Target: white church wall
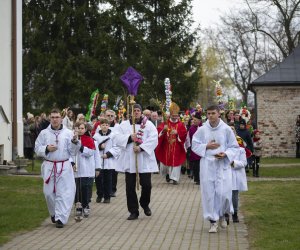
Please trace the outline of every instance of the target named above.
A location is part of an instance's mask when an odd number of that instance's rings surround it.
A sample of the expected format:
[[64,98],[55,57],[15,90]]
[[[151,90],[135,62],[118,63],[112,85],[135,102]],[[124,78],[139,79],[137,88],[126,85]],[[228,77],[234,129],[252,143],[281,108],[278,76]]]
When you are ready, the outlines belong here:
[[[12,152],[13,135],[12,124],[12,47],[12,0],[0,0],[0,29],[1,31],[0,42],[0,104],[8,119],[9,123],[4,119],[3,114],[0,113],[0,155],[1,153],[0,160],[4,160],[11,161],[13,157]],[[17,52],[17,125],[17,153],[19,156],[23,156],[23,139],[22,104],[23,100],[22,95],[22,26],[22,0],[17,0]]]
[[10,0],[2,0],[0,3],[0,16],[1,20],[0,25],[1,34],[0,39],[0,77],[1,81],[0,86],[0,103],[10,123],[8,125],[1,113],[0,128],[0,144],[3,149],[3,156],[1,156],[2,160],[12,160],[12,123],[11,119],[12,115],[11,102],[11,87],[12,75],[11,44],[11,36],[12,32],[11,17],[12,8]]

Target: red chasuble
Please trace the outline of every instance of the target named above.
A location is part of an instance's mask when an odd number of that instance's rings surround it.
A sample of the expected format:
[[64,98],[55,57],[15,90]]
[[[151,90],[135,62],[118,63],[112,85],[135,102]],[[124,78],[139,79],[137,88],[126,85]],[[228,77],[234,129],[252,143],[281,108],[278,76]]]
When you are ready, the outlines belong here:
[[[168,126],[168,130],[163,132],[163,133],[158,139],[158,145],[155,151],[156,156],[158,160],[166,166],[181,166],[186,159],[186,152],[184,148],[184,144],[187,136],[187,131],[183,123],[180,121],[174,123],[169,120],[167,122]],[[158,128],[158,135],[162,131],[166,123],[161,123]],[[176,135],[169,133],[173,130],[176,130],[178,134]]]

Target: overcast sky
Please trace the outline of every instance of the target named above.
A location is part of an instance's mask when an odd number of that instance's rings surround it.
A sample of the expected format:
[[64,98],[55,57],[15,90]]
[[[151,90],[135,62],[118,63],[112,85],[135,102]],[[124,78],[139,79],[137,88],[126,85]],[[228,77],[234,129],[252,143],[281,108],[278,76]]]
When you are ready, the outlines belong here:
[[228,12],[229,8],[238,7],[241,3],[245,4],[243,0],[193,0],[192,4],[193,6],[194,20],[198,23],[200,23],[202,28],[206,28],[210,26],[214,23],[217,23],[221,14],[221,13]]

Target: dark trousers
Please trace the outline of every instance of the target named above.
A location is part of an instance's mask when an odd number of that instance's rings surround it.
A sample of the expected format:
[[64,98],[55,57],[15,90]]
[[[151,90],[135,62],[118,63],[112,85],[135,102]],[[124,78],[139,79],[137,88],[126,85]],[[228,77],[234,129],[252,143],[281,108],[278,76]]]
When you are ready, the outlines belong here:
[[87,208],[89,205],[90,200],[91,198],[93,182],[94,178],[92,177],[81,177],[79,178],[75,178],[76,186],[75,203],[78,202],[80,202],[81,203],[83,208]]
[[300,158],[300,142],[296,142],[296,158]]
[[117,184],[118,176],[118,172],[113,169],[112,172],[112,193],[116,193],[117,191]]
[[253,166],[254,156],[252,155],[248,158],[247,159],[247,166],[245,168],[246,172],[248,172],[250,167],[251,169]]
[[97,190],[97,196],[101,198],[108,199],[110,199],[110,197],[112,190],[112,170],[110,169],[102,169],[101,168],[100,173],[95,179],[96,186]]
[[[136,190],[136,173],[127,173],[126,171],[125,175],[126,189],[127,204],[128,210],[131,213],[135,213],[139,216],[139,207],[137,195]],[[142,208],[147,208],[149,205],[150,201],[152,184],[151,183],[151,173],[141,173],[140,172],[139,177],[141,188],[141,196],[139,202]]]
[[258,177],[259,175],[260,158],[259,156],[254,156],[253,158],[254,160],[252,165],[253,169],[253,176]]
[[232,190],[232,203],[234,211],[234,214],[237,214],[238,213],[239,201],[239,191],[237,190]]
[[195,160],[197,161],[190,161],[190,168],[192,169],[194,178],[194,182],[200,182],[200,160]]

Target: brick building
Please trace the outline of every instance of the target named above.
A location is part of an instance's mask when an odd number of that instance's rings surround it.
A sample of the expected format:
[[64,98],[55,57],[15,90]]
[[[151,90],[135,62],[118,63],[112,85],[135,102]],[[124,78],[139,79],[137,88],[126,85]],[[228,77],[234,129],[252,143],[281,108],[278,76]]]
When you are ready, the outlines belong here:
[[277,157],[295,157],[296,146],[295,143],[295,128],[296,118],[300,113],[300,45],[292,53],[279,64],[268,72],[258,78],[249,85],[249,89],[255,94],[256,109],[256,113],[258,129],[262,131],[262,139],[264,143],[264,157],[268,157],[272,156]]

